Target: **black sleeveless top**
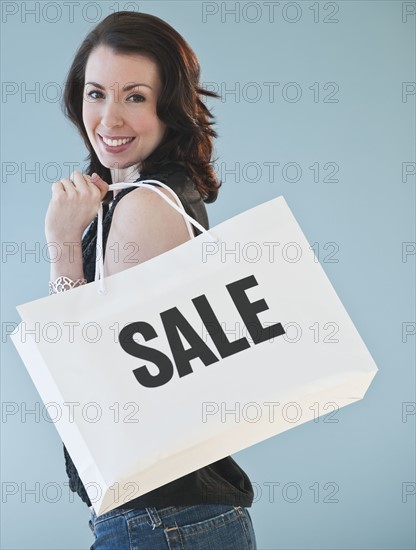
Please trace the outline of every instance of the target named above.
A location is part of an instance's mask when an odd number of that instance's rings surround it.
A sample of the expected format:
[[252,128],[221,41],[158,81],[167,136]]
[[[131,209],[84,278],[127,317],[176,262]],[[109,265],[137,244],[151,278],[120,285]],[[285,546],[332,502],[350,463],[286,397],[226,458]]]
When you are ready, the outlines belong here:
[[[254,494],[252,485],[247,475],[230,456],[224,458],[138,497],[119,507],[121,509],[176,506],[183,506],[201,504],[225,504],[248,507],[252,505]],[[138,181],[145,179],[153,179],[161,181],[173,189],[180,199],[186,212],[204,227],[209,230],[209,223],[204,203],[198,190],[182,166],[174,162],[160,169],[157,173],[147,174],[142,173]],[[97,215],[82,238],[83,271],[88,283],[94,281],[97,225],[98,217]],[[64,444],[63,447],[66,467],[71,491],[76,492],[87,505],[91,507],[91,503],[75,466]],[[131,187],[119,190],[110,206],[103,204],[103,249],[104,253],[114,210],[121,198],[138,187]],[[195,235],[201,234],[199,230],[192,225]]]

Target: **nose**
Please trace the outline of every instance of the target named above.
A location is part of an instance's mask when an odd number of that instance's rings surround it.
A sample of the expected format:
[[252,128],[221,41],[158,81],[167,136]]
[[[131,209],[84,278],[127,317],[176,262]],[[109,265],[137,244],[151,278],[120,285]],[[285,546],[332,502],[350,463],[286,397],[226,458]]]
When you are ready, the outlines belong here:
[[123,125],[122,117],[121,106],[117,101],[110,101],[104,106],[102,114],[101,123],[104,128],[109,129]]

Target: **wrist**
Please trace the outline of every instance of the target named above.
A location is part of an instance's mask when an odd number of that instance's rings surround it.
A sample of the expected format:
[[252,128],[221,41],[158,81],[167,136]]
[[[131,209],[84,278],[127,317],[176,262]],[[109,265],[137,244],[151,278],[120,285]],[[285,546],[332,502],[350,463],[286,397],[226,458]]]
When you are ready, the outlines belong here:
[[69,243],[73,243],[77,244],[82,242],[82,233],[76,232],[78,233],[65,233],[65,235],[61,235],[58,233],[45,233],[46,240],[49,244],[50,242],[60,244]]
[[64,236],[55,234],[45,234],[47,245],[51,244],[56,245],[63,247],[76,246],[82,246],[82,235],[77,234],[69,235],[68,234]]
[[58,276],[55,280],[49,281],[49,295],[62,292],[87,284],[87,280],[83,277],[74,280],[66,276]]

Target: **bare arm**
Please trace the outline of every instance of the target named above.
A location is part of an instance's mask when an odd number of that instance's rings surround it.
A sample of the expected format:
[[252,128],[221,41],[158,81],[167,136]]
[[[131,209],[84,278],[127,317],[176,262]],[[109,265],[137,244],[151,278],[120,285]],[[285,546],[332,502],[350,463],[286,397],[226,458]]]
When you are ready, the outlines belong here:
[[[189,240],[189,234],[183,217],[156,193],[148,189],[138,188],[122,198],[115,209],[106,246],[104,266],[104,275],[109,276],[144,262],[169,250]],[[159,188],[168,198],[172,199],[172,195],[167,190]]]

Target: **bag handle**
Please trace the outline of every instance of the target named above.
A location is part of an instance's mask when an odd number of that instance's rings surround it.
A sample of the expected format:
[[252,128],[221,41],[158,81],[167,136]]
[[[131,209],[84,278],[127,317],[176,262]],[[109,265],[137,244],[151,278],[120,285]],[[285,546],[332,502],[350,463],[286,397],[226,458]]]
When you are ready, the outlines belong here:
[[[148,179],[132,183],[120,182],[109,185],[109,190],[117,190],[132,187],[141,187],[149,189],[157,193],[161,197],[184,217],[187,228],[191,238],[195,238],[190,223],[199,229],[203,233],[204,233],[214,242],[218,242],[219,239],[206,229],[193,218],[186,213],[182,203],[176,193],[167,185],[157,180]],[[107,294],[104,279],[103,240],[103,208],[101,202],[98,211],[97,231],[96,254],[96,260],[95,281],[99,281],[98,293],[103,295]],[[149,183],[155,183],[168,190],[178,204],[176,204],[156,187]]]

